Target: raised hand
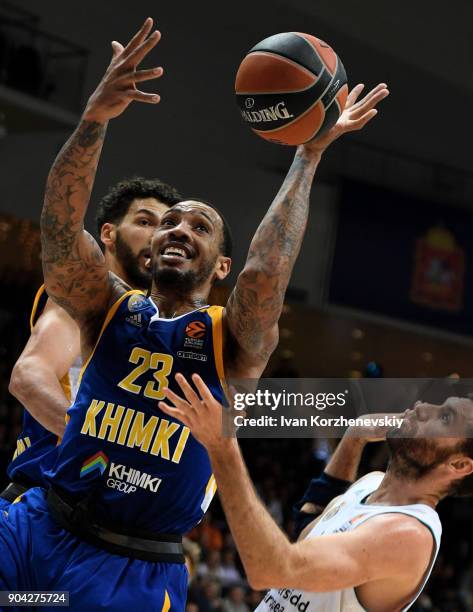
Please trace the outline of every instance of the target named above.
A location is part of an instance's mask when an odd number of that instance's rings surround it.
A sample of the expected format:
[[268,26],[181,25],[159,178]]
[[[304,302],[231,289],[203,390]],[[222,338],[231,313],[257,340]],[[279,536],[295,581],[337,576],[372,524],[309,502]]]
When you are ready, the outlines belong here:
[[137,70],[138,66],[159,41],[162,35],[157,30],[151,33],[154,21],[148,17],[140,29],[125,47],[116,41],[112,42],[113,57],[100,83],[89,99],[83,116],[84,120],[92,122],[103,123],[120,115],[129,105],[133,101],[155,104],[160,101],[160,96],[157,94],[140,91],[135,84],[159,78],[163,73],[162,67],[143,70]]
[[336,124],[327,132],[323,135],[302,146],[309,152],[317,152],[321,153],[335,140],[345,133],[359,130],[363,128],[369,121],[375,117],[378,112],[376,105],[389,95],[389,91],[385,83],[380,83],[362,98],[358,101],[360,95],[364,88],[364,84],[359,84],[354,87],[348,95],[345,107]]
[[179,420],[190,429],[194,437],[210,451],[226,444],[222,431],[222,425],[223,407],[212,395],[208,387],[199,375],[193,373],[192,380],[198,391],[197,394],[182,374],[176,374],[175,378],[181,389],[184,397],[180,397],[168,388],[164,390],[167,399],[173,406],[169,405],[162,401],[159,402],[159,408],[167,414]]

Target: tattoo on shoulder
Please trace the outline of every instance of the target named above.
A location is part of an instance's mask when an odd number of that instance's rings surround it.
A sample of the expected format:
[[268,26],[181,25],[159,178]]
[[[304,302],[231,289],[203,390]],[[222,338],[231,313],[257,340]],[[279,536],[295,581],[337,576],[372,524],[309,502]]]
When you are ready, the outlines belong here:
[[110,306],[125,293],[133,289],[119,277],[115,274],[113,272],[109,272],[109,276],[111,284],[111,295]]
[[103,255],[94,238],[84,230],[83,221],[89,200],[107,126],[92,122],[82,121],[59,153],[49,173],[41,219],[42,258],[44,274],[49,295],[70,313],[73,318],[84,320],[104,304],[109,293],[108,274]]

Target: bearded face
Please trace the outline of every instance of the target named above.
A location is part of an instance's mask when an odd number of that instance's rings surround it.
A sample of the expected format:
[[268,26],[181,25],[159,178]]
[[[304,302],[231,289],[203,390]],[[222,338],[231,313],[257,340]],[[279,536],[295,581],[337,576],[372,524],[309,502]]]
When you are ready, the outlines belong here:
[[461,398],[449,398],[441,405],[435,405],[422,402],[417,402],[412,409],[408,410],[404,413],[401,427],[391,430],[386,437],[391,456],[391,468],[400,475],[414,479],[418,479],[428,474],[455,454],[464,452],[466,441],[472,429],[473,404],[472,400]]
[[455,439],[453,445],[444,446],[440,446],[438,440],[422,438],[406,438],[389,435],[387,441],[391,456],[391,460],[390,467],[400,476],[415,480],[422,478],[431,472],[439,465],[446,461],[454,454],[459,451],[464,443],[464,441]]
[[119,230],[117,229],[115,245],[115,256],[122,267],[126,275],[126,279],[130,282],[131,286],[143,289],[147,289],[151,286],[152,274],[150,266],[150,246],[146,247],[135,253],[132,248],[124,238]]
[[170,291],[185,296],[205,286],[208,290],[216,278],[224,278],[229,270],[230,259],[222,255],[223,223],[217,212],[205,204],[194,201],[186,201],[173,206],[163,216],[152,242],[152,268],[153,282],[160,292]]

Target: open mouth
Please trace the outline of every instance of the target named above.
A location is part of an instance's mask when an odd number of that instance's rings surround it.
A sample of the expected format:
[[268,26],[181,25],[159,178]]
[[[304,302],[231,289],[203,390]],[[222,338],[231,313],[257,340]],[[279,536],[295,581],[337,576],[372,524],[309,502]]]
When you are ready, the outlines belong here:
[[177,245],[169,245],[163,248],[161,255],[168,260],[184,260],[191,259],[192,255],[188,247],[184,245]]

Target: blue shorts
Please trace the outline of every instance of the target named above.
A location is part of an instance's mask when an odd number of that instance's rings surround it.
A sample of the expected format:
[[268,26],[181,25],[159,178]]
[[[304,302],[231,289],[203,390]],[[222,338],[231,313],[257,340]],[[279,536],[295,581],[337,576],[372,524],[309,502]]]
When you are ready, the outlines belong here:
[[0,511],[4,510],[8,510],[11,504],[12,503],[2,498],[0,498]]
[[54,590],[69,591],[70,609],[90,612],[97,610],[129,611],[134,609],[161,612],[181,612],[185,609],[188,575],[184,564],[157,563],[129,558],[109,553],[84,542],[59,526],[50,515],[47,507],[45,490],[34,487],[24,494],[19,501],[10,505],[7,512],[0,512],[0,590]]

